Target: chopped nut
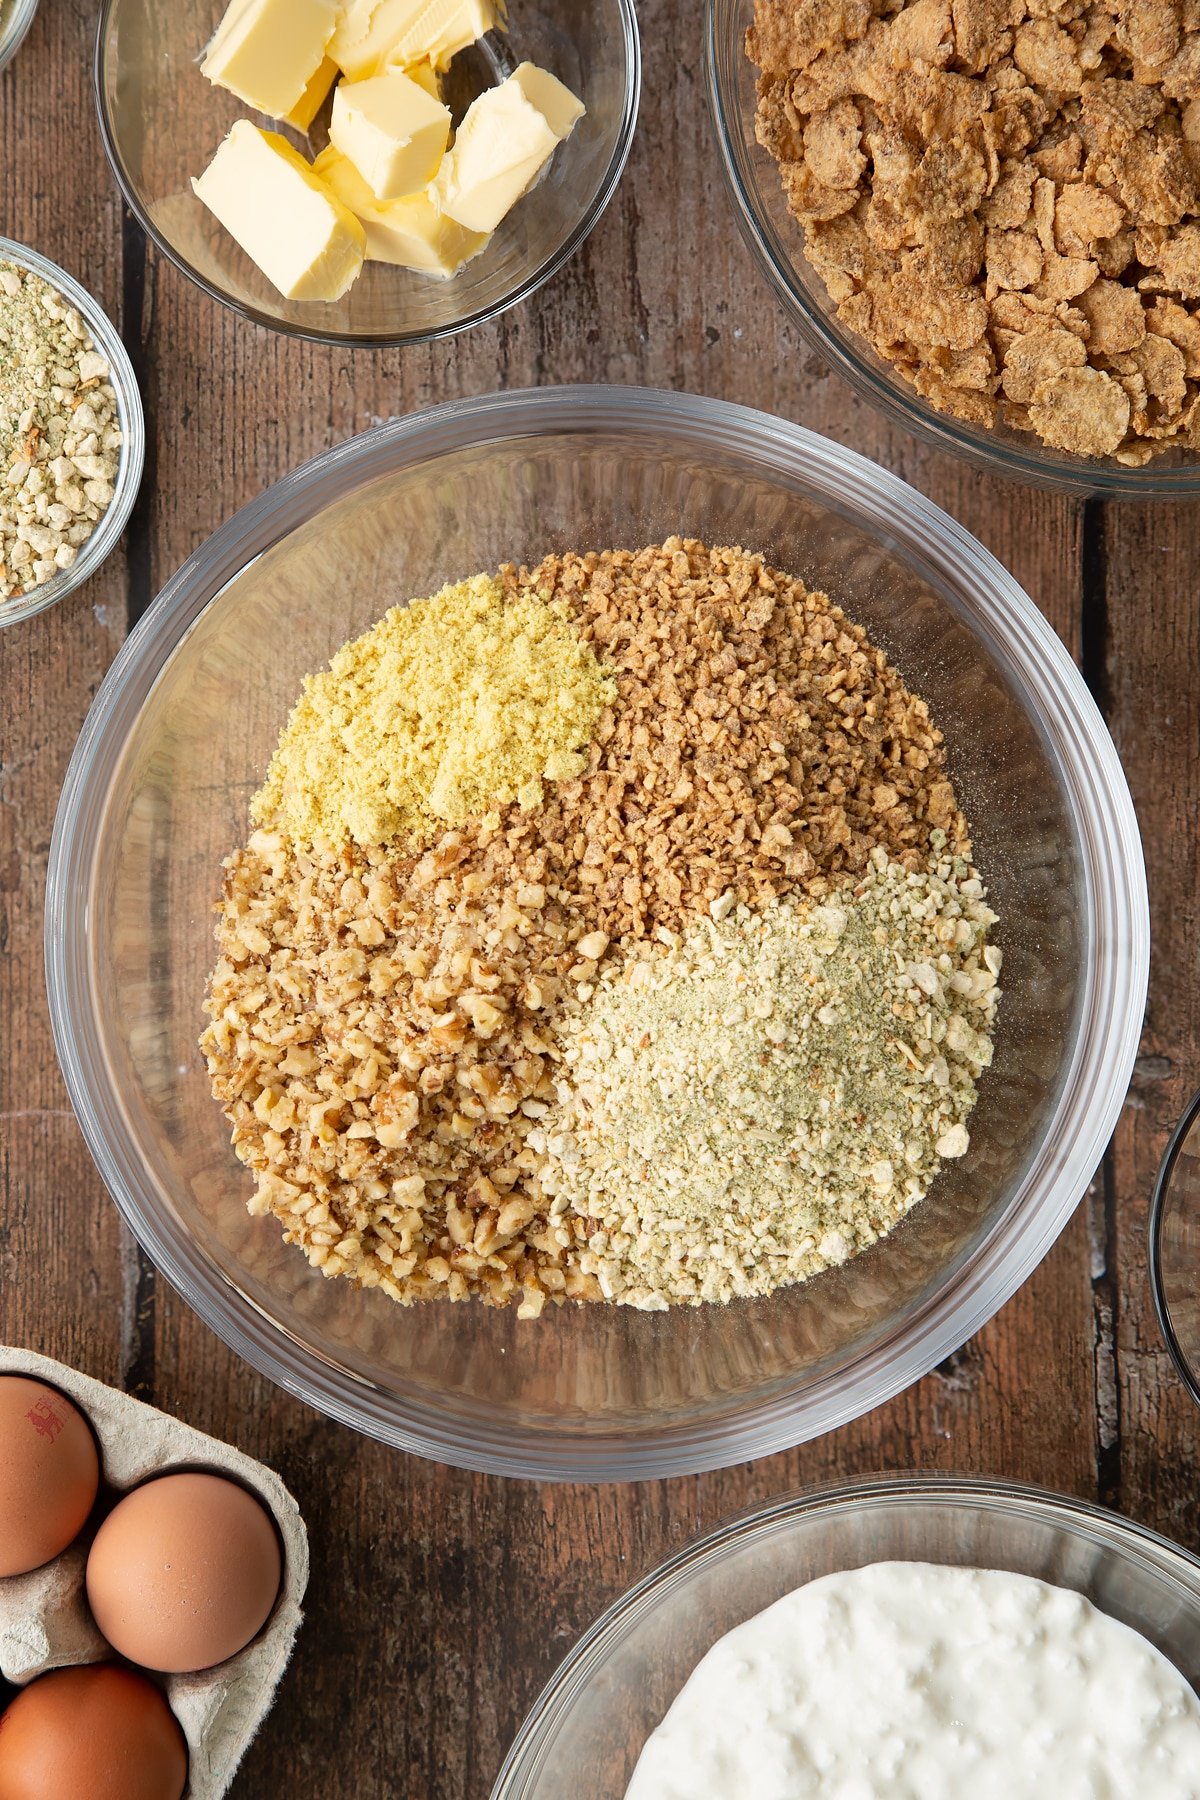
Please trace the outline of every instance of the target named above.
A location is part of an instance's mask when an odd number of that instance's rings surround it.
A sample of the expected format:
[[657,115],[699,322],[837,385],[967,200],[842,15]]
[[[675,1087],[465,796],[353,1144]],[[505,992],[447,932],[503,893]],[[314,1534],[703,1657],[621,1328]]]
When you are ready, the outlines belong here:
[[[93,349],[81,319],[44,280],[12,263],[0,263],[0,526],[0,601],[28,593],[71,566],[114,498],[122,440],[115,392],[108,380],[108,361]],[[92,385],[84,422],[71,395],[85,381]]]
[[597,960],[604,955],[610,941],[608,935],[602,931],[594,931],[583,937],[575,946],[577,954],[583,959],[591,961]]

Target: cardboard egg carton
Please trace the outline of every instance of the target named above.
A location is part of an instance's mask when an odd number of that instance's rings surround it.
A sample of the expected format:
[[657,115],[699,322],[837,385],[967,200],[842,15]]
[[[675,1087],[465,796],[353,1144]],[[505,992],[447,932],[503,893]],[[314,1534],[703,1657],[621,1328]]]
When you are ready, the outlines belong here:
[[[202,1470],[229,1476],[257,1495],[276,1521],[284,1554],[281,1592],[266,1626],[242,1652],[209,1672],[160,1677],[189,1748],[189,1776],[184,1800],[217,1800],[228,1791],[239,1764],[269,1708],[292,1651],[309,1571],[307,1534],[296,1503],[275,1473],[224,1443],[67,1366],[29,1351],[0,1346],[0,1374],[18,1374],[42,1381],[68,1395],[91,1425],[101,1453],[101,1496],[114,1506],[123,1493],[150,1477],[177,1469]],[[53,1668],[111,1660],[115,1654],[96,1629],[87,1607],[83,1575],[93,1529],[90,1524],[81,1538],[56,1560],[28,1574],[0,1579],[0,1673],[18,1688]]]

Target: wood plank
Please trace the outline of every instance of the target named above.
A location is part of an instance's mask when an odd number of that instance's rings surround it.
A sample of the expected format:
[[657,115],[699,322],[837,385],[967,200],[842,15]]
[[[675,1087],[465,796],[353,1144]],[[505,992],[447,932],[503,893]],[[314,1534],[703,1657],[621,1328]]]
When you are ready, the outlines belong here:
[[1141,822],[1151,897],[1153,951],[1151,989],[1137,1070],[1116,1140],[1107,1213],[1108,1237],[1120,1276],[1116,1334],[1116,1404],[1119,1410],[1120,1448],[1114,1471],[1114,1504],[1194,1548],[1199,1547],[1200,1419],[1158,1335],[1147,1279],[1146,1219],[1154,1180],[1169,1135],[1200,1078],[1200,998],[1196,947],[1200,937],[1200,753],[1200,615],[1196,603],[1196,547],[1200,537],[1200,506],[1120,506],[1109,513],[1103,628],[1106,707]]
[[[136,1270],[132,1244],[106,1196],[73,1121],[51,1043],[42,962],[42,920],[47,854],[59,788],[84,713],[124,633],[126,572],[120,551],[97,576],[68,600],[32,621],[0,631],[0,1110],[0,1341],[26,1344],[79,1365],[106,1380],[120,1380],[126,1366]],[[121,213],[109,182],[93,117],[90,87],[91,8],[44,6],[17,61],[0,78],[0,233],[36,248],[83,281],[116,319],[122,290]]]

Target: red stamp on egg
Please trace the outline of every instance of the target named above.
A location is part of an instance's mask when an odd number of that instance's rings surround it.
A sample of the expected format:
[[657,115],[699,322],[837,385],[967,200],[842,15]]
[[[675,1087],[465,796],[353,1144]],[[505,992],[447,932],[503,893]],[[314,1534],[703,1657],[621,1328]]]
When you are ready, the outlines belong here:
[[45,1400],[38,1403],[25,1415],[39,1434],[54,1441],[64,1428],[64,1419],[55,1409],[52,1402]]

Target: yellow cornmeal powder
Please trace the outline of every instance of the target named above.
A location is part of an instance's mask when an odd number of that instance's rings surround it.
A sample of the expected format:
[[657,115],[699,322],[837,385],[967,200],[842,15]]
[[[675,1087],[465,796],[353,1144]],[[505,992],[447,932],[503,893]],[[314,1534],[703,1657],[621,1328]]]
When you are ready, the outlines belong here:
[[525,595],[508,601],[495,579],[483,574],[389,612],[372,630],[342,647],[327,670],[308,678],[250,811],[255,822],[281,830],[298,844],[351,839],[364,846],[428,840],[442,830],[516,800],[526,809],[542,802],[544,781],[572,780],[586,768],[586,751],[604,707],[616,698],[616,688],[574,626],[567,604]]

